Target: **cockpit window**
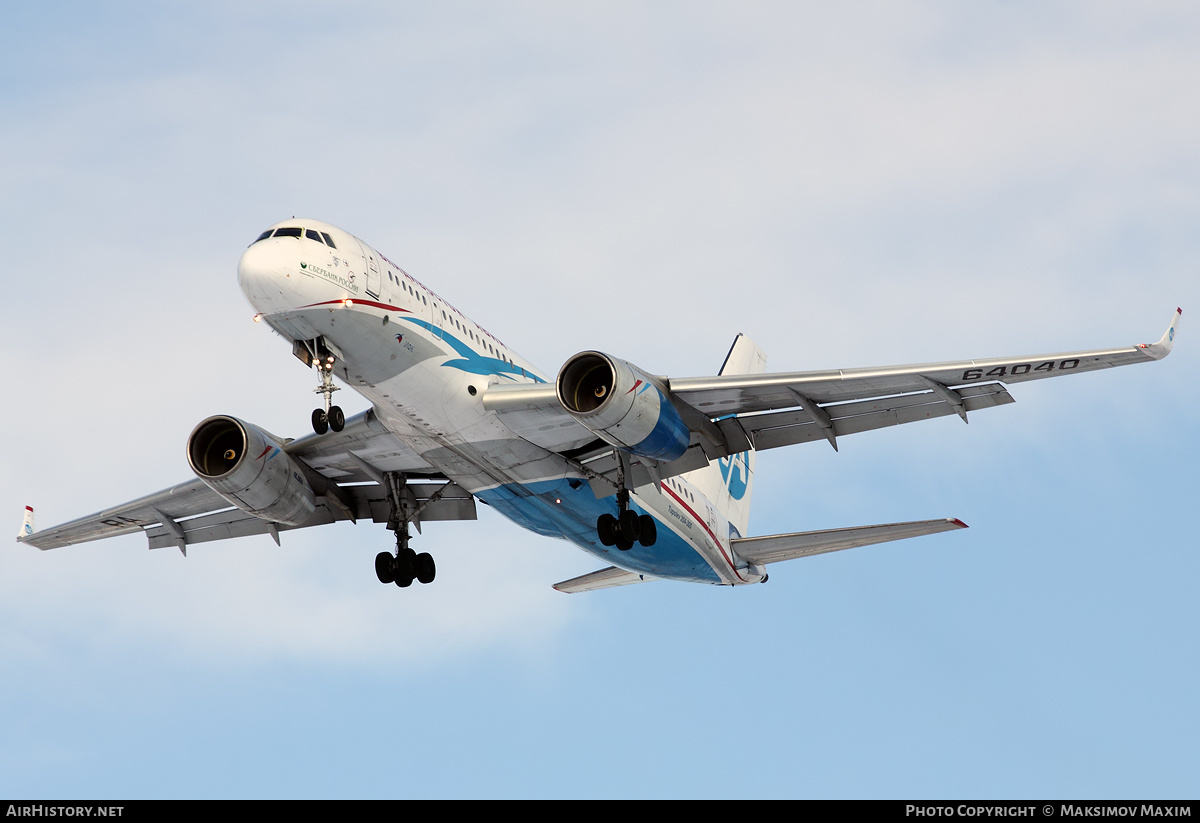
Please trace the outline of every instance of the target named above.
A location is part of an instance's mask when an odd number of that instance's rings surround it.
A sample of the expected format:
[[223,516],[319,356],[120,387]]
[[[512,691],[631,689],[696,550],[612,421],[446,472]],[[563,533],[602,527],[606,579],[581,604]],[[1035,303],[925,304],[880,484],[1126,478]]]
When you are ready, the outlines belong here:
[[300,227],[284,227],[276,229],[269,229],[260,234],[251,245],[273,236],[278,237],[293,237],[298,238],[305,237],[319,243],[323,243],[334,249],[338,248],[328,233]]

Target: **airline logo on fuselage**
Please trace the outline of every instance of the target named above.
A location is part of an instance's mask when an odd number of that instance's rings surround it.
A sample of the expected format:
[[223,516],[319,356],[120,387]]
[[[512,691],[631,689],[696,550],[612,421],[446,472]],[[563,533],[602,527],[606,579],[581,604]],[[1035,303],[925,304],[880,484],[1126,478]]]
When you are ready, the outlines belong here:
[[315,274],[323,278],[352,292],[357,294],[359,290],[359,286],[354,282],[355,278],[352,272],[348,277],[343,277],[315,264],[302,261],[300,264],[302,272],[307,273]]

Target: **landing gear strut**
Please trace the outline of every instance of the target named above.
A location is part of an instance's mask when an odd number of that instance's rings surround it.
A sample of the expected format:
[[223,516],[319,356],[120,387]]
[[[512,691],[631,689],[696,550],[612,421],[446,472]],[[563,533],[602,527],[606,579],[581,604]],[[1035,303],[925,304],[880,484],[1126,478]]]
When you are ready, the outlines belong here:
[[389,471],[386,475],[391,513],[389,519],[388,528],[394,531],[396,536],[396,553],[382,552],[375,557],[375,569],[377,577],[384,584],[394,583],[401,588],[409,587],[416,580],[423,584],[432,583],[436,576],[436,563],[429,553],[417,553],[409,547],[410,533],[409,503],[404,474]]
[[656,523],[653,517],[647,514],[639,515],[630,508],[630,493],[625,484],[624,458],[622,459],[618,473],[618,490],[617,494],[618,516],[607,513],[600,515],[597,521],[597,535],[601,543],[606,546],[615,545],[620,551],[629,551],[636,542],[645,547],[655,545],[657,534]]
[[321,385],[313,391],[323,395],[324,401],[323,408],[314,409],[311,420],[314,431],[318,434],[324,434],[330,429],[338,433],[344,428],[345,420],[344,414],[340,407],[331,404],[333,392],[340,389],[333,382],[332,373],[335,362],[335,356],[331,353],[320,353],[325,355],[313,358],[313,362],[317,369]]

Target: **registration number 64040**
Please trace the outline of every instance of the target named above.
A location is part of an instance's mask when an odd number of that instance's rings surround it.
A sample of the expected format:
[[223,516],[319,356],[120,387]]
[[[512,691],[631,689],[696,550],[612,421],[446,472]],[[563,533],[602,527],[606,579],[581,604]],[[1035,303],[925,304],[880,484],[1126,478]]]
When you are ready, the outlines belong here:
[[962,377],[963,381],[977,380],[989,377],[1019,376],[1039,372],[1049,372],[1076,369],[1081,361],[1075,358],[1058,361],[1045,361],[1036,365],[1031,363],[1017,364],[1010,366],[997,366],[986,371],[982,368],[965,370]]

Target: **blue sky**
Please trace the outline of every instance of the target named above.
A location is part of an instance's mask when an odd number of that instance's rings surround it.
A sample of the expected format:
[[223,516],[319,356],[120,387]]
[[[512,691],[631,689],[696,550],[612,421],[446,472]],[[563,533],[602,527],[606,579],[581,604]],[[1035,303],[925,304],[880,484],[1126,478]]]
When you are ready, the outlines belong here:
[[315,380],[252,315],[234,279],[239,253],[266,226],[295,214],[330,221],[364,238],[548,372],[580,349],[600,349],[672,377],[711,374],[738,331],[756,338],[776,370],[864,366],[1124,345],[1157,340],[1177,304],[1186,309],[1177,351],[1163,363],[1014,387],[1012,407],[844,438],[838,454],[819,442],[760,456],[751,529],[755,534],[954,516],[970,530],[781,564],[766,585],[731,590],[663,582],[571,597],[549,585],[596,568],[587,554],[518,529],[482,507],[478,523],[430,524],[419,544],[438,558],[437,584],[400,591],[374,581],[371,559],[391,541],[382,527],[344,525],[196,547],[186,559],[134,537],[43,553],[14,544],[0,554],[0,795],[47,797],[1192,797],[1200,790],[1197,756],[1197,403],[1200,222],[1200,14],[1185,3],[588,4],[215,2],[189,10],[159,4],[50,2],[10,9],[0,36],[0,198],[7,254],[0,280],[9,312],[0,337],[10,367],[0,497],[15,532],[27,503],[46,527],[188,478],[182,444],[199,419],[229,412],[285,436],[305,433]]

